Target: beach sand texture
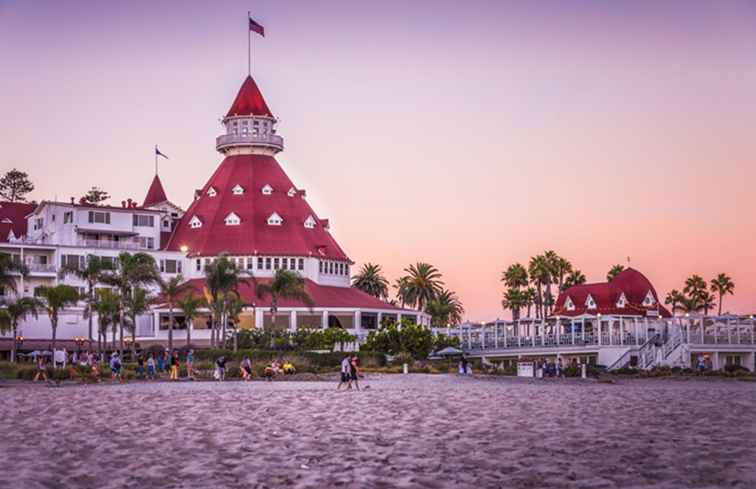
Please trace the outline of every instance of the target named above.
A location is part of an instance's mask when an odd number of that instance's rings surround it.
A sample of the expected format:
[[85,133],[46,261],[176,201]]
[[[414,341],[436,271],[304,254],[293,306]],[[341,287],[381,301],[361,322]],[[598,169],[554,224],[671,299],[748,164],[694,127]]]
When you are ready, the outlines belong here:
[[399,375],[367,377],[368,391],[335,393],[335,384],[320,382],[137,383],[117,385],[47,387],[26,385],[0,389],[0,449],[3,465],[0,476],[1,488],[332,488],[462,488],[466,487],[541,488],[687,488],[756,487],[756,383],[725,381],[623,381],[617,384],[462,378],[454,376]]

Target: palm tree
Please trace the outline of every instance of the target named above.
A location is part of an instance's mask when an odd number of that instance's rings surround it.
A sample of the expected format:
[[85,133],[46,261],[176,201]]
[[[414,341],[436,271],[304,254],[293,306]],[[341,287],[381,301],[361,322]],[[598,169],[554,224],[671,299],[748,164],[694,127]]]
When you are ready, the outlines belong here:
[[174,309],[177,305],[180,297],[186,287],[182,276],[180,274],[165,281],[161,279],[158,283],[160,288],[161,298],[168,305],[169,311],[168,344],[168,349],[173,352],[173,339],[174,317]]
[[93,310],[97,313],[98,319],[98,336],[102,336],[107,344],[107,334],[109,326],[113,326],[112,332],[113,334],[113,347],[115,350],[116,344],[116,329],[115,327],[119,317],[121,308],[121,300],[119,294],[112,289],[105,288],[101,289],[97,289],[95,295],[95,301],[93,305]]
[[297,300],[302,302],[311,308],[314,302],[305,289],[305,281],[298,273],[289,270],[279,269],[274,276],[272,282],[268,283],[258,283],[256,287],[256,294],[258,298],[262,299],[269,295],[271,299],[271,309],[270,307],[272,325],[271,330],[271,349],[274,345],[274,332],[279,300],[284,299]]
[[[225,343],[225,335],[226,323],[225,318],[227,302],[227,295],[232,291],[236,291],[241,283],[247,283],[247,280],[240,277],[239,271],[235,264],[225,256],[221,257],[213,261],[205,267],[205,277],[206,289],[205,293],[208,306],[212,313],[211,330],[211,345],[215,346],[221,338]],[[220,336],[216,330],[216,324],[221,326]]]
[[41,299],[43,307],[51,321],[52,335],[52,349],[54,350],[56,346],[57,330],[59,318],[59,313],[66,308],[75,305],[79,298],[79,294],[75,288],[64,284],[60,284],[52,287],[46,286],[40,286],[35,289],[35,294]]
[[672,310],[672,314],[675,315],[677,309],[682,307],[686,299],[684,294],[683,294],[676,289],[672,289],[666,296],[665,300],[665,304],[670,306]]
[[695,299],[699,299],[703,292],[707,291],[707,284],[701,276],[695,274],[685,280],[685,285],[683,291],[688,297]]
[[501,279],[509,289],[525,287],[528,285],[528,273],[524,266],[518,263],[516,263],[509,266],[503,273]]
[[611,282],[618,274],[625,270],[624,266],[620,264],[616,264],[612,266],[607,274],[606,279],[607,277],[607,282]]
[[524,305],[527,309],[527,317],[530,318],[531,316],[531,308],[535,305],[536,295],[537,295],[535,290],[532,286],[528,288],[523,291],[524,297]]
[[568,273],[563,284],[562,291],[567,289],[572,286],[585,284],[587,280],[585,275],[578,269],[575,269]]
[[119,254],[117,267],[102,276],[101,281],[118,289],[120,300],[118,323],[119,334],[119,354],[123,357],[123,348],[124,336],[123,332],[126,310],[125,303],[134,288],[153,284],[159,281],[160,277],[154,258],[150,255],[143,252],[133,254],[123,252]]
[[444,288],[435,298],[429,301],[426,307],[426,312],[431,315],[431,322],[433,326],[438,328],[443,327],[447,327],[451,324],[458,324],[461,320],[464,309],[463,305],[454,292]]
[[[141,287],[137,286],[132,289],[130,294],[128,294],[123,302],[125,313],[128,315],[130,322],[129,330],[130,328],[132,335],[131,349],[132,347],[132,355],[135,359],[136,353],[136,339],[137,317],[149,311],[150,305],[154,302],[155,298],[149,294],[149,291]],[[172,338],[169,334],[169,347],[172,351]]]
[[722,315],[722,309],[723,297],[728,294],[734,295],[734,291],[735,285],[731,278],[724,273],[720,273],[717,277],[711,280],[711,289],[719,295],[719,304],[718,315]]
[[545,313],[543,295],[544,294],[543,287],[551,283],[551,268],[547,258],[543,255],[536,255],[530,259],[528,270],[531,282],[535,287],[536,296],[535,300],[536,308],[536,318],[545,317]]
[[389,283],[387,279],[383,276],[381,266],[377,264],[367,263],[363,265],[358,274],[352,277],[352,286],[380,299],[384,299],[388,297],[388,287]]
[[30,315],[35,319],[38,317],[38,309],[43,306],[37,299],[28,297],[18,299],[15,301],[7,303],[0,311],[0,331],[4,334],[10,330],[12,334],[10,362],[15,363],[17,354],[16,339],[18,336],[18,324]]
[[572,264],[567,260],[561,257],[556,257],[556,258],[553,264],[553,271],[554,276],[557,280],[558,290],[561,292],[564,284],[565,277],[569,275],[573,270]]
[[442,275],[435,267],[427,263],[419,262],[404,269],[407,274],[404,284],[406,288],[406,303],[420,310],[424,310],[427,303],[438,295],[441,291],[443,284],[441,280]]
[[[93,316],[92,311],[93,305],[96,299],[95,294],[96,285],[102,281],[103,273],[107,270],[112,270],[111,262],[103,260],[100,256],[89,255],[85,267],[81,268],[67,265],[61,268],[60,273],[62,276],[69,275],[73,275],[87,284],[85,315],[88,317],[88,337],[91,342],[93,339]],[[100,339],[98,334],[98,345]]]
[[408,285],[409,278],[406,276],[398,278],[393,286],[396,290],[397,299],[399,299],[402,310],[405,306],[405,304],[409,302],[409,298]]
[[515,322],[520,319],[520,312],[522,308],[527,306],[527,291],[524,291],[518,288],[509,288],[504,294],[502,301],[502,307],[506,310],[510,310],[512,314],[512,318]]
[[233,350],[234,352],[238,351],[238,338],[240,318],[241,313],[243,312],[244,304],[238,293],[232,291],[227,296],[226,312],[227,316],[226,320],[232,324],[233,324]]
[[6,253],[0,253],[0,288],[4,288],[14,293],[17,293],[17,287],[16,283],[17,279],[17,274],[26,275],[28,272],[27,268],[22,263],[14,261],[10,255]]
[[184,315],[186,326],[186,345],[188,349],[191,344],[191,327],[194,321],[199,315],[199,309],[206,306],[205,302],[203,298],[194,296],[193,292],[189,292],[184,298],[177,301],[177,305]]
[[700,296],[698,300],[698,306],[704,310],[704,315],[708,315],[709,310],[716,307],[716,300],[714,295],[707,291],[704,291]]

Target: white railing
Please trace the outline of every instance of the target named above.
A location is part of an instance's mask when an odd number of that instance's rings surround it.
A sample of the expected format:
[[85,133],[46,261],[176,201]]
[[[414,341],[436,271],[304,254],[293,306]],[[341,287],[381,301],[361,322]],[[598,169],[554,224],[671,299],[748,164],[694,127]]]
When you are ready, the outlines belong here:
[[281,150],[283,149],[283,138],[278,135],[273,135],[269,134],[264,136],[262,135],[255,136],[251,135],[241,135],[227,134],[216,137],[216,148],[219,150],[228,146],[249,144],[250,145],[258,145],[269,146]]
[[78,246],[94,248],[109,249],[130,250],[151,249],[140,246],[140,242],[132,240],[128,241],[120,240],[119,241],[104,239],[78,239],[76,242]]
[[49,264],[44,264],[32,263],[30,264],[26,264],[27,269],[31,272],[46,273],[56,273],[56,266]]

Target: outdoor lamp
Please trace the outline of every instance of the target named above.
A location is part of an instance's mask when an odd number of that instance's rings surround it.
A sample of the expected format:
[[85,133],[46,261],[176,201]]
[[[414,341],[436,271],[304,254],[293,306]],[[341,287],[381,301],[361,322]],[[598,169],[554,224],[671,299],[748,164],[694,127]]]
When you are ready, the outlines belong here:
[[189,249],[188,246],[184,245],[183,244],[180,248],[180,251],[183,253],[187,253],[188,249]]

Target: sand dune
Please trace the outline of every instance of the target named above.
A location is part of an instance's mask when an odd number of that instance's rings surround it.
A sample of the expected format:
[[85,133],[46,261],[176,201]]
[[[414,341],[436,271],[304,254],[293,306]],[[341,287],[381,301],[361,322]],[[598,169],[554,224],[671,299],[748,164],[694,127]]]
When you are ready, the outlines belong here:
[[375,488],[544,487],[587,488],[756,487],[755,421],[756,383],[716,381],[629,381],[615,385],[569,382],[525,382],[514,379],[462,379],[455,376],[374,376],[367,391],[335,393],[333,384],[321,382],[140,383],[116,385],[48,387],[25,385],[1,389],[0,452],[4,453],[0,487],[183,488]]

